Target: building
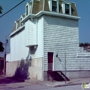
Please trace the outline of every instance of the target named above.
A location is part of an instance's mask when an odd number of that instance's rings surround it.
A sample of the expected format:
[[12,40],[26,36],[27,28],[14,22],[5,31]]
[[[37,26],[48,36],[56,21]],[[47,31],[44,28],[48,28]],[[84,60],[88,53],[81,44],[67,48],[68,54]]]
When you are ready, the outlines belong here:
[[0,57],[0,74],[1,76],[4,72],[4,58],[2,57]]
[[[7,61],[6,74],[10,76],[15,75],[20,75],[24,76],[24,78],[28,76],[28,77],[40,80],[46,80],[49,74],[48,71],[57,72],[59,71],[63,73],[66,77],[70,79],[73,78],[86,77],[90,77],[90,53],[85,53],[80,51],[79,44],[79,32],[78,21],[80,18],[77,13],[76,6],[76,4],[67,0],[33,0],[26,4],[25,14],[21,15],[21,17],[17,20],[15,21],[13,29],[10,35],[10,47],[11,49],[10,54],[7,55]],[[13,67],[13,71],[12,69]]]

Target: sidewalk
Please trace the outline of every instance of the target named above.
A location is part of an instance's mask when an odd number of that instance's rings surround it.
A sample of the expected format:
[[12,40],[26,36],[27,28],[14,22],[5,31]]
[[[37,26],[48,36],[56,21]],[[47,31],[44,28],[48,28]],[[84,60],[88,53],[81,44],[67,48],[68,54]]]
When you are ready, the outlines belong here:
[[80,78],[76,79],[72,79],[69,81],[65,81],[67,82],[63,81],[59,82],[61,81],[45,81],[31,80],[26,80],[25,82],[32,84],[37,84],[46,86],[55,87],[69,86],[74,85],[81,85],[83,83],[90,83],[90,78]]
[[66,81],[59,82],[61,81],[52,81],[54,82],[50,81],[44,81],[45,85],[55,87],[67,86],[76,85],[81,85],[83,83],[90,83],[90,78],[80,78],[76,79],[72,79],[69,81],[64,82]]
[[3,85],[7,86],[20,87],[24,86],[37,85],[45,86],[54,87],[68,86],[75,85],[81,85],[83,83],[90,83],[90,78],[82,78],[76,79],[72,79],[69,81],[64,82],[66,81],[59,82],[61,81],[52,81],[54,82],[50,81],[43,81],[33,80],[29,79],[24,81],[20,80],[16,80],[10,77],[3,76],[5,77],[0,77],[0,87]]

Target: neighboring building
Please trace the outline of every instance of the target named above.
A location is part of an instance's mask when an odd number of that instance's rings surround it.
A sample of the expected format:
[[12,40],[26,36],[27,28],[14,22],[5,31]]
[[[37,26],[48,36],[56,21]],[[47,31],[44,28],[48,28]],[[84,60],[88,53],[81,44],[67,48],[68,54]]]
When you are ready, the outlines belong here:
[[2,57],[0,57],[0,75],[4,74],[4,58]]
[[[48,73],[47,71],[62,71],[65,75],[65,71],[66,71],[66,75],[69,79],[71,78],[86,77],[90,77],[90,53],[86,53],[80,52],[79,43],[79,32],[78,21],[80,18],[78,16],[75,3],[69,2],[69,0],[33,0],[26,4],[26,10],[24,15],[21,15],[20,19],[16,20],[12,31],[10,35],[10,54],[7,55],[7,61],[10,61],[7,63],[6,74],[11,76],[14,75],[20,71],[20,74],[25,75],[26,72],[30,78],[34,78],[39,80],[43,80],[47,79]],[[12,69],[13,67],[13,71]]]
[[82,52],[90,52],[90,44],[88,43],[80,43],[79,45],[81,49],[82,50],[84,51]]

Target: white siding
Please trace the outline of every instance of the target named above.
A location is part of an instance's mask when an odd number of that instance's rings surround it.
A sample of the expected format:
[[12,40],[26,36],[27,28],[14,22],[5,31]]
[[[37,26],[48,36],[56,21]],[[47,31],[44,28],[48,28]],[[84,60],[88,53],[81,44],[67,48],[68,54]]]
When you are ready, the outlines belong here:
[[32,55],[33,58],[36,58],[43,57],[43,51],[44,53],[43,48],[43,44],[44,46],[43,41],[43,24],[44,20],[43,22],[43,17],[41,17],[37,19],[36,22],[36,30],[37,28],[36,33],[37,33],[36,36],[38,44],[37,43],[38,47],[37,45],[37,49],[35,53],[35,54]]
[[10,46],[11,48],[11,61],[17,61],[22,59],[26,59],[26,58],[28,54],[29,49],[25,46],[25,30],[24,30],[20,32],[19,33],[12,37],[11,38],[11,42],[10,40],[11,44]]
[[[73,71],[75,68],[75,71],[77,67],[75,67],[77,66],[73,67],[77,61],[76,60],[75,56],[79,49],[79,43],[78,28],[78,21],[69,19],[56,17],[44,16],[44,69],[45,71],[48,70],[48,66],[47,61],[48,63],[47,53],[50,52],[54,52],[54,70],[64,70],[65,68],[65,54],[66,52],[66,57],[67,69],[70,70],[72,69]],[[56,54],[58,53],[58,57],[61,59],[61,63],[60,60],[56,58]]]
[[[34,60],[34,58],[38,58],[43,57],[43,18],[41,17],[42,18],[35,19],[32,21],[28,20],[25,24],[25,26],[24,30],[23,30],[19,32],[13,36],[11,37],[10,44],[11,51],[10,52],[10,59],[11,57],[10,61],[17,61],[22,59],[26,59],[28,55],[32,57]],[[38,46],[35,53],[34,54],[30,54],[29,52],[29,48],[25,46],[29,46],[27,45],[38,45]],[[9,57],[7,55],[7,61]]]
[[25,24],[25,36],[26,42],[26,46],[31,45],[36,45],[37,43],[37,38],[36,31],[37,33],[36,24],[36,19],[32,20],[33,21],[28,20]]
[[6,56],[6,61],[10,61],[11,60],[11,56],[12,55],[8,54]]
[[52,11],[51,6],[52,8],[51,4],[51,0],[48,0],[49,10]]

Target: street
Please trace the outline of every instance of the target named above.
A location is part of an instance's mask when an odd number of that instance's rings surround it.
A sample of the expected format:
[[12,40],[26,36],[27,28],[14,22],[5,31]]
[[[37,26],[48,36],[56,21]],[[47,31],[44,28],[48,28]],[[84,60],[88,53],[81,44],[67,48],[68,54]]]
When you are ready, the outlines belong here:
[[[76,79],[74,79],[70,81],[65,84],[65,82],[59,82],[53,81],[55,82],[48,81],[44,81],[30,80],[24,80],[26,81],[19,80],[9,77],[1,77],[0,80],[0,90],[83,90],[81,86],[81,83],[85,82],[88,83],[90,82],[90,78]],[[86,89],[86,90],[90,90],[90,89]]]
[[0,90],[82,90],[81,85],[76,85],[68,86],[56,87],[52,87],[39,85],[38,84],[36,85],[22,86],[14,87],[12,83],[12,85],[7,86],[9,85],[5,86],[6,85],[0,85]]

